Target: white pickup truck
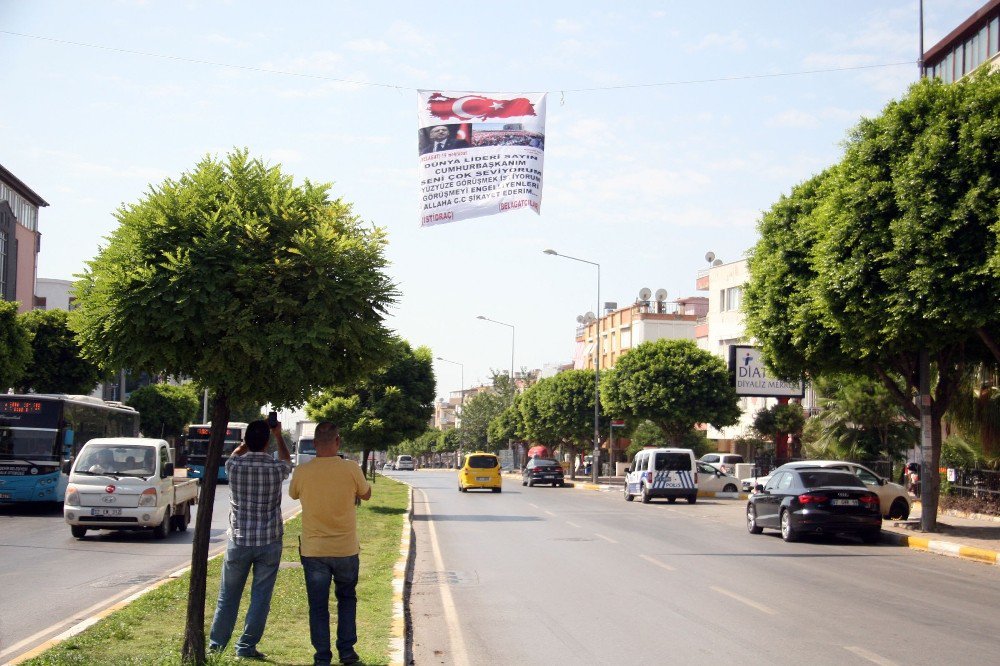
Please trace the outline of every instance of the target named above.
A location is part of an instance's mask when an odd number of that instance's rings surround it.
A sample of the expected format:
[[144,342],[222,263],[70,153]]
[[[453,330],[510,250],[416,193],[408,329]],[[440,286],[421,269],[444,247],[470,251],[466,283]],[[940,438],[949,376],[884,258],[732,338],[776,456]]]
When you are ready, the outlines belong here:
[[185,531],[191,519],[192,506],[198,502],[199,481],[175,476],[172,450],[164,439],[117,437],[92,439],[83,446],[72,465],[64,503],[64,515],[74,537],[83,539],[88,529],[102,530],[152,529],[156,538],[166,538],[172,530]]

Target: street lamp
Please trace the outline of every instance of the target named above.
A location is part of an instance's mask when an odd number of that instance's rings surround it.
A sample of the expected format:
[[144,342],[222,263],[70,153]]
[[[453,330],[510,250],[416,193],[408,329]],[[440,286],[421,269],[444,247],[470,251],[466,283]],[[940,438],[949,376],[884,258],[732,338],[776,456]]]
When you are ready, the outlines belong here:
[[[515,339],[515,327],[511,324],[495,320],[478,314],[477,319],[486,321],[511,328],[511,356],[510,377],[511,399],[511,405],[513,405],[514,396],[516,391],[514,380],[514,361]],[[513,457],[513,440],[509,438],[508,445]]]
[[[598,469],[600,457],[599,444],[600,433],[599,428],[599,400],[601,327],[600,302],[600,263],[563,254],[551,249],[544,249],[545,254],[556,256],[591,265],[597,267],[597,297],[596,322],[596,330],[594,351],[595,373],[594,428],[592,479],[595,484],[598,480]],[[613,463],[610,459],[609,454],[609,463]]]
[[[438,356],[437,360],[457,365],[460,367],[461,375],[461,406],[460,413],[464,406],[465,393],[464,390],[464,364]],[[461,438],[461,431],[460,431],[459,454],[459,462],[461,459],[461,455],[464,453]],[[456,419],[455,427],[458,428],[458,420]]]

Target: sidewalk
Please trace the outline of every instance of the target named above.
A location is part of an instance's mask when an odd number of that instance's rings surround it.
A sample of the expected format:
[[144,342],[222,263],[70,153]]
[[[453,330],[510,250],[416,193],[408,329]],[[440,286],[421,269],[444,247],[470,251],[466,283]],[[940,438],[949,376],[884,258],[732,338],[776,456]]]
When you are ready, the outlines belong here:
[[[920,531],[920,501],[914,501],[909,519],[905,521],[882,520],[882,542],[943,555],[962,558],[1000,566],[1000,517],[993,519],[988,516],[972,516],[940,511],[937,523],[937,533],[924,533]],[[620,492],[624,481],[623,477],[599,477],[597,485],[589,478],[578,475],[575,481],[567,477],[566,484],[577,489],[608,492]],[[731,503],[734,510],[734,521],[742,524],[746,495],[740,493],[739,498],[719,495],[718,502]],[[520,473],[509,473],[505,475],[512,480],[520,481]]]

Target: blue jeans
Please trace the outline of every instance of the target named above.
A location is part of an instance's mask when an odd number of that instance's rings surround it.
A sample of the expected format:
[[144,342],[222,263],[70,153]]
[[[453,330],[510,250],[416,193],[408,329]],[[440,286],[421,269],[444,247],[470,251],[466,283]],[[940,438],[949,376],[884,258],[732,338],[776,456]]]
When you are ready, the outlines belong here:
[[264,631],[282,552],[281,540],[262,546],[241,546],[230,540],[223,565],[220,592],[210,634],[210,648],[223,649],[230,640],[236,621],[241,599],[249,572],[253,569],[250,599],[243,633],[235,645],[237,656],[253,655]]
[[355,656],[354,646],[357,641],[356,616],[357,601],[356,590],[359,574],[359,555],[343,557],[301,557],[309,606],[310,639],[315,650],[314,664],[330,664],[332,660],[330,645],[330,623],[329,602],[331,579],[334,583],[337,602],[337,634],[336,647],[341,660]]

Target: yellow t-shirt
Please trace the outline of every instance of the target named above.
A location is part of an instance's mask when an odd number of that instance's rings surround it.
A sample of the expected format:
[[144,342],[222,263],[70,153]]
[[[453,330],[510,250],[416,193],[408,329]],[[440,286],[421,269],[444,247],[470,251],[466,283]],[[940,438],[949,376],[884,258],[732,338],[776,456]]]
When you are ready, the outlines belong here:
[[308,557],[344,557],[359,554],[360,549],[356,526],[355,496],[367,494],[369,485],[357,463],[335,456],[316,458],[295,468],[290,485],[290,497],[301,501],[302,515],[301,555]]

